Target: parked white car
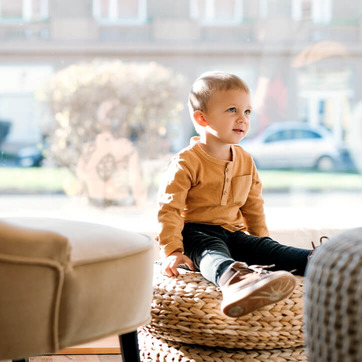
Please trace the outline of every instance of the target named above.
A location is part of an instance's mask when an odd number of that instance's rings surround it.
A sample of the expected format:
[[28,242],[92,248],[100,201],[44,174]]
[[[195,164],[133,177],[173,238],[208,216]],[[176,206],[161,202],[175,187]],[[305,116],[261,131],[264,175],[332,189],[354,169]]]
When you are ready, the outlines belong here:
[[290,168],[314,168],[322,171],[349,170],[353,169],[353,163],[348,151],[343,144],[337,143],[330,131],[320,125],[315,127],[303,122],[283,122],[273,124],[268,127],[260,134],[255,138],[243,140],[240,144],[245,150],[251,153],[258,168],[271,168],[275,169]]

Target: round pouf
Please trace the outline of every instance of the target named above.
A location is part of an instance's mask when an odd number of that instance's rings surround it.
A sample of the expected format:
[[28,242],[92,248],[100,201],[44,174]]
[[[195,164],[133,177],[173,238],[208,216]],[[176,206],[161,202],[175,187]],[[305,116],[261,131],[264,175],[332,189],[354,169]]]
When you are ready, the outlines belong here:
[[170,362],[179,361],[184,362],[188,361],[195,362],[227,362],[242,361],[246,362],[257,361],[275,361],[279,362],[290,361],[307,361],[303,347],[262,350],[248,350],[236,349],[214,348],[202,346],[192,345],[169,341],[153,336],[146,327],[139,330],[138,337],[141,357],[142,361],[163,362]]
[[305,324],[307,353],[310,361],[332,361],[357,362],[362,361],[362,258],[362,228],[356,228],[342,233],[336,236],[316,250],[308,266],[306,274],[305,315]]
[[221,291],[213,284],[204,279],[200,273],[183,270],[179,269],[180,275],[176,278],[170,278],[162,275],[160,271],[160,264],[156,262],[154,274],[154,294],[151,311],[152,319],[151,323],[148,327],[150,333],[154,336],[165,340],[213,347],[255,349],[295,348],[304,345],[302,320],[303,316],[303,278],[298,277],[297,287],[289,298],[274,304],[266,306],[244,316],[235,319],[228,317],[221,313],[220,308],[222,297]]

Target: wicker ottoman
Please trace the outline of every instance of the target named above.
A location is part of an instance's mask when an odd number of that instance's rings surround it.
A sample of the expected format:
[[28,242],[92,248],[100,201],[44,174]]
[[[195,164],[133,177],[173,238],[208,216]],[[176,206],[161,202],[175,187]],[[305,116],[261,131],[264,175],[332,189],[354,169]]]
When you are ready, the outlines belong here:
[[303,347],[275,349],[261,350],[248,350],[236,349],[216,348],[194,345],[190,345],[166,340],[152,335],[153,334],[145,327],[139,331],[138,337],[141,357],[142,361],[157,362],[206,362],[227,362],[242,361],[246,362],[257,361],[275,361],[279,362],[290,361],[300,361],[307,362]]
[[334,237],[327,243],[322,245],[315,253],[307,269],[306,278],[305,313],[307,353],[310,361],[329,361],[358,362],[362,361],[362,228],[356,228],[340,234]]
[[151,324],[147,328],[147,333],[162,340],[205,346],[257,350],[267,350],[279,348],[296,348],[304,345],[302,320],[303,314],[302,308],[303,296],[303,278],[298,278],[299,282],[291,297],[275,304],[264,307],[247,315],[235,319],[224,316],[220,311],[221,291],[214,285],[203,278],[200,273],[180,270],[180,276],[176,278],[169,278],[162,275],[160,271],[160,264],[156,262],[154,274],[154,295],[151,312],[152,316]]

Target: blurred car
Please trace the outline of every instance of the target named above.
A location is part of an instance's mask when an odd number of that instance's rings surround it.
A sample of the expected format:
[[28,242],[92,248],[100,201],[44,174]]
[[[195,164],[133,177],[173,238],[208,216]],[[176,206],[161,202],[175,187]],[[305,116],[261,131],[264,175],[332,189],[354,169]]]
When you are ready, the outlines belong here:
[[1,166],[12,167],[40,167],[44,158],[42,147],[40,147],[37,145],[31,145],[25,146],[20,148],[15,151],[5,150],[1,150],[0,155]]
[[343,144],[337,142],[329,130],[321,126],[312,126],[306,123],[298,122],[284,122],[273,124],[266,128],[263,132],[253,139],[242,140],[240,144],[245,150],[251,153],[258,168],[281,169],[288,168],[292,169],[299,168],[303,168],[316,169],[321,171],[354,170],[353,162],[347,149]]
[[13,167],[40,167],[44,158],[44,145],[43,143],[28,145],[24,145],[20,147],[17,147],[7,144],[4,142],[10,132],[12,126],[12,122],[7,120],[0,120],[0,166]]

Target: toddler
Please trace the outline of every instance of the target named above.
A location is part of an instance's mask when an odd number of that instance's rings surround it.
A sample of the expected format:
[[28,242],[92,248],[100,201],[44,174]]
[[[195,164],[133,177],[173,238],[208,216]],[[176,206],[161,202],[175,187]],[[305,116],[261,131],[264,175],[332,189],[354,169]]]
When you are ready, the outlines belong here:
[[221,308],[224,314],[231,317],[238,317],[251,312],[256,309],[279,301],[290,296],[296,284],[295,278],[289,271],[294,270],[300,275],[304,274],[310,250],[296,248],[283,245],[270,238],[265,218],[262,194],[262,184],[252,157],[238,144],[247,135],[250,125],[250,115],[252,111],[250,93],[244,81],[232,74],[221,72],[209,72],[202,75],[194,82],[189,97],[188,104],[191,117],[199,137],[193,137],[189,145],[173,157],[164,173],[160,185],[158,219],[161,227],[160,232],[156,239],[160,247],[163,258],[162,273],[170,277],[178,275],[177,267],[185,265],[192,270],[198,270],[208,280],[220,287],[223,297]]

